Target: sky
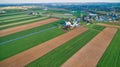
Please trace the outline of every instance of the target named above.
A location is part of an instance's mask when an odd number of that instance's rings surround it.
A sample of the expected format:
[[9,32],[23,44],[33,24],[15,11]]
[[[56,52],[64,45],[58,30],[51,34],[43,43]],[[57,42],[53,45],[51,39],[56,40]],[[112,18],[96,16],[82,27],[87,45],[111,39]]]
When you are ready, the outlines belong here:
[[60,2],[83,2],[81,3],[88,2],[120,2],[120,0],[0,0],[0,4],[11,3],[48,3],[55,2],[59,3]]

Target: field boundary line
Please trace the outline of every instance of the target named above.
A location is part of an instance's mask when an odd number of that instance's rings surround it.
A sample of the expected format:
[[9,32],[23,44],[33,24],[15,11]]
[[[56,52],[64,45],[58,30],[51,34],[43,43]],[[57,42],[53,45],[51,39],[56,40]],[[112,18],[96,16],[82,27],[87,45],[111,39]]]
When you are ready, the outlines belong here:
[[82,48],[77,52],[69,59],[60,67],[96,67],[97,64],[99,60],[102,56],[104,53],[104,52],[109,45],[117,30],[116,28],[110,28],[108,27],[106,28],[102,31],[89,42]]
[[39,58],[51,51],[56,48],[60,46],[61,45],[62,45],[66,42],[79,35],[88,30],[89,29],[79,26],[81,27],[75,28],[75,29],[68,32],[57,37],[43,43],[38,45],[39,46],[36,46],[25,51],[11,57],[0,62],[0,66],[3,67],[8,67],[9,66],[14,67],[18,66],[16,67],[23,67],[28,64],[32,62],[33,61],[34,61]]
[[52,18],[51,18],[49,19],[43,20],[38,22],[27,24],[20,26],[10,28],[3,30],[0,31],[0,35],[1,37],[4,36],[18,32],[29,29],[43,25],[54,22],[60,19]]

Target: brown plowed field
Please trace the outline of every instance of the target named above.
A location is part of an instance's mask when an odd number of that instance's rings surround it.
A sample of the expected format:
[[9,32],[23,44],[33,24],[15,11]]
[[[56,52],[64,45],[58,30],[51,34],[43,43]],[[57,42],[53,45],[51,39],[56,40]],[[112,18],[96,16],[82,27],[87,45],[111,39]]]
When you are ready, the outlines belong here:
[[61,66],[64,67],[96,67],[97,64],[99,60],[102,56],[104,53],[104,52],[110,43],[113,37],[117,30],[116,28],[106,28],[101,32],[94,38],[89,42],[81,49],[74,55]]
[[120,26],[118,26],[107,24],[98,23],[98,25],[103,26],[115,28],[120,28]]
[[18,32],[29,29],[40,26],[46,24],[59,20],[55,18],[52,18],[38,22],[33,23],[20,26],[10,28],[3,30],[0,31],[0,36],[4,36]]
[[58,47],[68,41],[82,33],[86,31],[88,29],[83,27],[77,27],[79,28],[75,28],[75,29],[68,32],[55,38],[41,44],[25,51],[18,54],[2,61],[0,63],[0,67],[22,67],[39,58],[49,52],[57,47]]

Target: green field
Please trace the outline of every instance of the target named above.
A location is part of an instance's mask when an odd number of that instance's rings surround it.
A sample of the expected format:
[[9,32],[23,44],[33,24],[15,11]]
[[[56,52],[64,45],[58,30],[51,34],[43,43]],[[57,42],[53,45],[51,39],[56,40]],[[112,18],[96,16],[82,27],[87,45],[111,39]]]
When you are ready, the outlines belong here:
[[120,67],[120,29],[119,29],[111,42],[109,46],[106,50],[102,57],[99,61],[97,65],[97,67]]
[[[90,29],[89,30],[76,37],[71,40],[67,42],[61,46],[57,48],[56,48],[50,52],[38,59],[31,63],[26,66],[27,67],[60,67],[60,65],[61,65],[66,61],[80,49],[85,45],[94,37],[100,32],[100,30],[98,31]],[[103,27],[101,30],[104,29]]]
[[41,16],[31,16],[27,15],[29,16],[24,16],[20,18],[10,19],[11,20],[6,20],[2,21],[4,20],[0,21],[2,26],[3,25],[14,23],[25,21],[30,19],[34,19],[39,17]]
[[[25,22],[25,20],[23,21],[21,20],[20,22],[14,23],[3,25],[0,26],[0,30],[5,29],[12,27],[18,26],[31,23],[36,22],[43,20],[48,19],[48,17],[36,17],[38,18],[29,19],[28,21],[28,18]],[[22,21],[22,22],[21,23],[21,21]]]
[[98,31],[103,29],[104,27],[105,29],[105,26],[101,26],[94,24],[89,24],[91,25],[86,25],[84,26],[90,29],[92,29]]
[[17,15],[6,17],[2,17],[1,16],[0,21],[3,21],[13,19],[20,18],[25,16],[29,16],[26,14],[22,15]]
[[[57,28],[55,28],[39,33],[33,35],[20,39],[7,43],[3,44],[0,44],[0,60],[3,60],[7,58],[23,51],[33,47],[46,41],[51,39],[64,33],[63,31]],[[37,32],[41,30],[48,29],[57,25],[58,24],[64,22],[60,20],[61,21],[59,21],[52,23],[41,26],[27,30],[23,31],[17,33],[2,37],[0,37],[0,41],[1,43],[7,41],[17,38],[21,37],[22,36],[27,35],[32,33]],[[53,34],[54,32],[54,36]]]
[[74,20],[75,16],[69,15],[71,16],[67,15],[63,15],[66,13],[63,14],[59,13],[51,13],[52,18],[53,17],[62,18],[73,18]]
[[82,11],[76,11],[72,14],[74,14],[74,16],[79,17],[79,16],[83,16],[87,15],[87,13]]

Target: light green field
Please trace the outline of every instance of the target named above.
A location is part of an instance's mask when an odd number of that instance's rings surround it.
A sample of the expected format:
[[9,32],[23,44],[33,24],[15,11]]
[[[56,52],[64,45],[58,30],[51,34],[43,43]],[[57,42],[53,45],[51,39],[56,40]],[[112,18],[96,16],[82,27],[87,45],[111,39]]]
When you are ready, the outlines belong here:
[[24,15],[17,15],[5,17],[0,17],[0,21],[3,21],[13,19],[20,18],[25,16],[29,16],[26,14],[22,14]]
[[2,26],[3,25],[4,25],[13,23],[23,21],[28,19],[37,18],[39,16],[31,16],[28,15],[24,16],[20,17],[22,18],[18,18],[7,20],[6,20],[2,21],[4,20],[0,21]]
[[52,15],[52,17],[63,18],[75,18],[75,16],[71,16],[58,13],[52,13],[51,17]]
[[3,25],[0,26],[0,30],[12,27],[18,26],[26,24],[35,22],[47,19],[49,17],[42,17],[38,18],[40,17],[36,18],[27,20],[29,19],[25,20],[27,21],[23,21],[15,23],[14,23]]
[[16,15],[26,14],[26,12],[24,11],[20,11],[22,12],[17,12],[5,14],[0,15],[0,17],[3,17]]

